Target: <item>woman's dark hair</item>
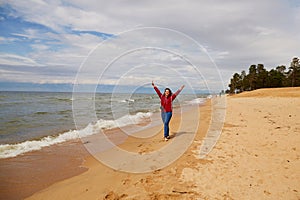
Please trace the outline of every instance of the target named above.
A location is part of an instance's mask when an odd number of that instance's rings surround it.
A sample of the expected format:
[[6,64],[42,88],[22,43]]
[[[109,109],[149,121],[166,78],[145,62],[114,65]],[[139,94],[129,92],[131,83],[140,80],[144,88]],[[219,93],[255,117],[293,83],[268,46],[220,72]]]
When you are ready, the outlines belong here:
[[165,90],[163,91],[169,90],[169,96],[172,96],[172,92],[170,88],[165,88]]

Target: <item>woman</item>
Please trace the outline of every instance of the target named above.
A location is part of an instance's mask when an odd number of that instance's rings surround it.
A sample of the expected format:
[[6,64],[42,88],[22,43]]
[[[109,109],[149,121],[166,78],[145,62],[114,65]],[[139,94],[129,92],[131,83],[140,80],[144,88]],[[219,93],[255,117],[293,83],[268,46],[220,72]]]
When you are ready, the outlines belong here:
[[167,140],[170,139],[169,132],[169,123],[171,119],[172,115],[172,102],[176,97],[183,89],[186,86],[182,85],[180,89],[179,89],[173,94],[169,88],[165,88],[164,94],[162,94],[152,81],[152,86],[153,86],[161,101],[161,114],[162,120],[164,124],[164,137],[165,141],[169,141]]

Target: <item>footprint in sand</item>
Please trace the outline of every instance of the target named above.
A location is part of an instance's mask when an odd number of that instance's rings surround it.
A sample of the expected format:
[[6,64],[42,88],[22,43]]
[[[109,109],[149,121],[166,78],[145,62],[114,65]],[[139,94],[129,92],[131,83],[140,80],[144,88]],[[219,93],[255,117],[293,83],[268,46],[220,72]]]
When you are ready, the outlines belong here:
[[123,194],[120,196],[112,191],[111,191],[102,199],[107,200],[118,200],[128,197],[128,195],[127,194]]
[[149,152],[151,150],[147,147],[142,149],[137,153],[142,154]]
[[128,185],[130,183],[130,179],[125,179],[123,180],[122,181],[123,186],[124,185]]

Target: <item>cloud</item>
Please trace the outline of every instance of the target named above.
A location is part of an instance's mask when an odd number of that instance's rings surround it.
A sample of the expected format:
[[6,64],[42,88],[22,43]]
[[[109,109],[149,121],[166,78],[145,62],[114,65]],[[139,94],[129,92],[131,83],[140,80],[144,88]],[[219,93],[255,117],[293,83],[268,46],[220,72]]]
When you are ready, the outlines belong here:
[[32,59],[27,57],[15,55],[16,54],[3,54],[1,55],[0,56],[0,63],[3,65],[21,65],[36,66],[40,66],[40,64],[36,62]]
[[18,38],[6,37],[0,37],[0,44],[8,44],[19,41],[19,39]]
[[[169,66],[191,80],[199,77],[193,75],[193,69],[181,60],[186,57],[192,61],[211,84],[218,83],[218,74],[221,73],[225,85],[233,73],[248,69],[251,64],[264,63],[267,67],[272,68],[282,64],[288,65],[292,57],[299,56],[299,45],[296,41],[300,41],[300,9],[298,1],[271,0],[261,1],[257,0],[249,1],[228,0],[225,4],[222,0],[210,1],[194,1],[188,0],[175,2],[170,0],[164,1],[100,1],[92,0],[87,2],[78,0],[66,1],[41,1],[7,1],[8,14],[0,17],[2,22],[8,19],[21,20],[29,24],[4,35],[0,35],[0,45],[9,44],[11,49],[5,56],[1,56],[1,64],[21,66],[22,65],[44,66],[51,73],[42,75],[41,70],[31,74],[31,80],[39,81],[41,77],[50,81],[56,73],[65,75],[57,77],[56,82],[74,78],[77,70],[86,58],[86,65],[91,65],[86,70],[87,74],[97,71],[93,75],[86,75],[84,82],[93,82],[98,81],[99,77],[93,76],[106,68],[105,67],[116,57],[133,48],[144,47],[148,45],[155,46],[179,53],[181,56],[156,49],[152,52],[144,49],[139,52],[131,52],[120,58],[110,70],[106,70],[103,82],[107,84],[113,84],[133,68],[131,67],[153,65],[153,70],[157,68],[153,63]],[[168,76],[168,70],[158,73],[152,73],[151,68],[141,67],[147,74],[132,73],[124,83],[133,84],[141,84],[141,81],[150,81],[153,77],[157,77],[157,81],[164,81],[179,85],[179,81],[163,79]],[[202,49],[190,44],[184,36],[180,37],[170,36],[168,31],[155,32],[133,32],[126,34],[128,30],[145,26],[149,26],[170,28],[185,34],[199,43]],[[22,45],[27,46],[26,51],[15,50],[15,57],[6,55],[14,55],[13,45],[21,49]],[[113,38],[116,42],[104,42],[109,38]],[[96,46],[103,42],[106,46],[99,45],[95,51],[91,52]],[[216,72],[214,64],[221,70]],[[14,73],[18,69],[22,74],[22,69],[16,67]],[[73,73],[65,74],[64,70]],[[6,79],[13,76],[6,75]],[[199,85],[204,83],[199,80]],[[4,77],[6,72],[2,72]]]

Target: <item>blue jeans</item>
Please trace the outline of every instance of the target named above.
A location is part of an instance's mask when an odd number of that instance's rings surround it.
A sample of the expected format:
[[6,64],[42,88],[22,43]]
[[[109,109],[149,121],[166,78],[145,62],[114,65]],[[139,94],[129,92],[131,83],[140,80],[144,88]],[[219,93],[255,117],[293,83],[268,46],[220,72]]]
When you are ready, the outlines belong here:
[[161,114],[162,120],[164,124],[164,136],[165,138],[169,136],[169,123],[171,119],[172,115],[172,112],[166,112],[162,111]]

